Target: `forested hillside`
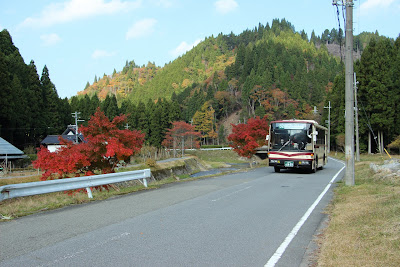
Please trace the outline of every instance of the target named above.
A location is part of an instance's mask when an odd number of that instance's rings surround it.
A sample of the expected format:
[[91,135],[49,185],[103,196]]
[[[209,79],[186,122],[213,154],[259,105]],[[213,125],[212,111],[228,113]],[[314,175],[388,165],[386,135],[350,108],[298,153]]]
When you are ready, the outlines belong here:
[[[340,43],[341,37],[334,29],[321,37],[312,35],[311,42],[304,31],[296,32],[293,25],[285,20],[275,19],[270,26],[260,24],[252,30],[247,30],[238,35],[232,34],[221,34],[207,38],[185,54],[161,68],[151,63],[141,67],[136,65],[134,61],[128,61],[121,72],[115,72],[111,75],[105,75],[99,80],[96,76],[93,85],[87,84],[86,89],[71,99],[71,108],[82,111],[102,100],[111,117],[116,113],[117,103],[123,112],[129,110],[129,125],[145,132],[148,140],[158,140],[149,144],[159,146],[165,132],[165,128],[158,129],[159,125],[168,126],[171,119],[164,115],[166,122],[158,121],[161,116],[155,116],[156,123],[151,121],[151,114],[166,112],[175,118],[191,122],[199,128],[203,128],[202,134],[208,142],[222,141],[227,133],[219,126],[221,121],[234,112],[240,113],[240,121],[244,122],[251,117],[268,115],[268,119],[302,118],[315,118],[312,112],[313,106],[322,107],[327,92],[332,85],[335,77],[343,68],[340,58],[330,55],[324,43]],[[149,118],[150,122],[145,123],[141,116]],[[206,128],[205,121],[211,121]],[[88,116],[90,112],[82,112]],[[172,108],[175,112],[167,111]]]
[[67,98],[63,99],[59,98],[54,84],[50,81],[49,70],[45,65],[40,78],[33,60],[27,66],[23,59],[18,50],[12,42],[12,38],[7,30],[0,31],[0,136],[8,141],[21,148],[31,145],[36,146],[48,134],[58,134],[71,122],[70,106]]
[[[320,37],[313,32],[310,39],[304,31],[296,32],[293,25],[285,20],[276,19],[269,25],[259,25],[238,35],[232,33],[209,37],[182,56],[160,68],[151,62],[144,66],[139,66],[132,60],[127,62],[121,71],[95,78],[92,84],[88,82],[85,89],[69,100],[59,98],[55,86],[50,79],[49,70],[45,66],[40,79],[33,61],[26,65],[6,30],[2,31],[0,37],[0,95],[0,131],[2,137],[22,148],[31,144],[37,146],[46,134],[60,134],[71,121],[71,111],[81,112],[81,118],[87,121],[99,106],[110,119],[121,113],[129,115],[127,127],[140,130],[146,134],[146,144],[159,148],[173,122],[182,120],[195,126],[196,130],[201,133],[203,144],[224,143],[228,133],[221,123],[232,114],[236,114],[238,122],[246,122],[250,117],[261,116],[268,120],[279,119],[316,119],[325,125],[327,100],[332,102],[332,120],[333,144],[341,148],[337,138],[344,132],[343,99],[344,90],[343,65],[341,57],[330,54],[329,50],[334,46],[340,47],[344,42],[341,30],[325,30]],[[365,108],[365,121],[369,120],[372,128],[385,133],[385,145],[400,133],[394,126],[399,122],[398,87],[399,67],[397,62],[389,59],[399,58],[398,42],[381,36],[377,33],[363,33],[355,37],[357,44],[353,50],[362,52],[361,62],[355,64],[360,80],[360,99]],[[368,126],[360,126],[365,147]],[[378,99],[384,99],[390,106],[381,104]],[[317,109],[317,114],[313,111],[314,105]]]
[[[360,147],[361,151],[368,152],[368,142],[372,143],[369,151],[373,152],[377,151],[380,143],[385,147],[392,142],[395,137],[400,135],[400,103],[400,36],[394,41],[388,38],[372,38],[364,50],[360,60],[355,63],[354,70],[356,72],[358,84],[358,104],[360,140]],[[335,78],[333,87],[327,96],[325,106],[329,106],[327,101],[331,101],[333,109],[331,117],[332,142],[338,149],[343,148],[345,117],[345,78],[343,72]]]

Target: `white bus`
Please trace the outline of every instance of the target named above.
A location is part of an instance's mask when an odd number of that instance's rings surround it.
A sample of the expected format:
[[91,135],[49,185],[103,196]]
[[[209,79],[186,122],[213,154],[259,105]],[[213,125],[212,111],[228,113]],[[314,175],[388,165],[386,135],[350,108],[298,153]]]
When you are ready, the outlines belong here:
[[269,134],[266,136],[268,149],[269,165],[274,167],[275,172],[280,172],[281,169],[307,169],[315,173],[317,168],[322,169],[328,160],[327,147],[327,128],[320,125],[315,121],[311,120],[281,120],[279,121],[272,121],[270,125]]

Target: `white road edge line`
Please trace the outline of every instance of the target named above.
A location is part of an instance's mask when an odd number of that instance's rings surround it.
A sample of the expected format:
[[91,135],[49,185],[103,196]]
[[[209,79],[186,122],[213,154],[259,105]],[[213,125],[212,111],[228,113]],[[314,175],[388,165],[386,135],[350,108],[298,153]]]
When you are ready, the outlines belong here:
[[273,255],[269,260],[264,266],[267,267],[273,267],[279,260],[292,240],[293,240],[297,233],[313,211],[332,184],[337,177],[342,171],[345,167],[344,165],[335,175],[331,180],[324,190],[310,207],[300,220],[295,226],[283,242],[278,248]]

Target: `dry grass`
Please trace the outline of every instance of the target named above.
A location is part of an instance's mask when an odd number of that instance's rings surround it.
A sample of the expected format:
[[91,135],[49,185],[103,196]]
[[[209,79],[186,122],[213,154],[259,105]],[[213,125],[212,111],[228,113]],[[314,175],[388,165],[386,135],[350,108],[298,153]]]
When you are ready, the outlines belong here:
[[[93,199],[89,199],[85,191],[71,196],[62,192],[5,200],[0,202],[0,221],[3,216],[10,219],[28,215],[42,211],[55,209],[70,205],[85,203],[92,201],[106,199],[118,195],[126,194],[142,190],[146,190],[143,185],[136,181],[132,181],[126,185],[119,187],[115,186],[108,191],[104,190],[100,191],[93,190]],[[199,154],[210,162],[217,164],[227,162],[234,162],[238,158],[233,151],[215,151],[203,152],[203,151]],[[147,189],[158,188],[162,185],[175,182],[178,180],[183,180],[185,181],[199,179],[201,178],[189,178],[188,175],[184,175],[178,179],[174,176],[158,181],[154,181],[149,184]],[[9,184],[33,182],[39,181],[39,176],[31,176],[33,177],[5,179],[0,179],[0,186]],[[158,164],[155,167],[162,169],[163,168],[169,169],[178,166],[182,166],[185,164],[183,160],[177,160],[179,161],[166,162]],[[139,165],[131,167],[125,168],[118,171],[128,171],[146,168],[149,166]]]
[[352,187],[345,186],[341,183],[336,190],[335,198],[329,209],[330,219],[329,225],[319,241],[321,244],[318,262],[318,266],[400,266],[400,183],[381,179],[372,172],[369,167],[370,162],[381,163],[383,160],[381,156],[367,156],[362,158],[361,162],[356,164],[356,185]]
[[71,205],[87,203],[93,201],[102,200],[119,195],[122,195],[143,190],[145,190],[157,188],[164,184],[175,182],[176,180],[172,178],[168,178],[161,181],[155,181],[148,185],[148,189],[137,181],[131,181],[129,186],[119,187],[115,185],[107,191],[108,190],[93,190],[93,199],[89,199],[86,190],[70,195],[63,192],[52,193],[18,198],[8,199],[0,202],[0,214],[6,218],[11,219],[32,214],[43,211],[55,209]]

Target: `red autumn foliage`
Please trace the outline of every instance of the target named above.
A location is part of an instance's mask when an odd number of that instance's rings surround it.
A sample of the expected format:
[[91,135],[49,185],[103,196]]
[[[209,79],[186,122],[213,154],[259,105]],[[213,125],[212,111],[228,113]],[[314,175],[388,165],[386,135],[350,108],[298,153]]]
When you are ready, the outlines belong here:
[[250,118],[246,124],[242,124],[232,125],[232,133],[228,136],[228,140],[231,142],[231,146],[240,156],[250,158],[256,153],[255,149],[265,144],[265,139],[268,132],[268,123],[265,118],[263,119],[257,118]]
[[169,148],[173,148],[173,149],[182,147],[182,139],[183,141],[184,148],[200,148],[199,139],[201,137],[201,133],[195,131],[195,127],[183,121],[177,121],[172,123],[173,127],[167,130],[166,136],[162,144],[164,146]]
[[130,156],[140,151],[144,141],[144,134],[136,130],[121,130],[117,127],[127,120],[125,115],[115,117],[111,122],[99,108],[88,122],[88,126],[82,126],[80,129],[86,141],[78,144],[64,140],[60,140],[63,146],[53,153],[49,152],[47,148],[41,147],[38,152],[38,159],[33,162],[33,166],[44,171],[41,180],[66,178],[75,176],[76,177],[83,175],[93,175],[95,172],[108,173],[114,172],[117,163],[121,161],[128,161]]

